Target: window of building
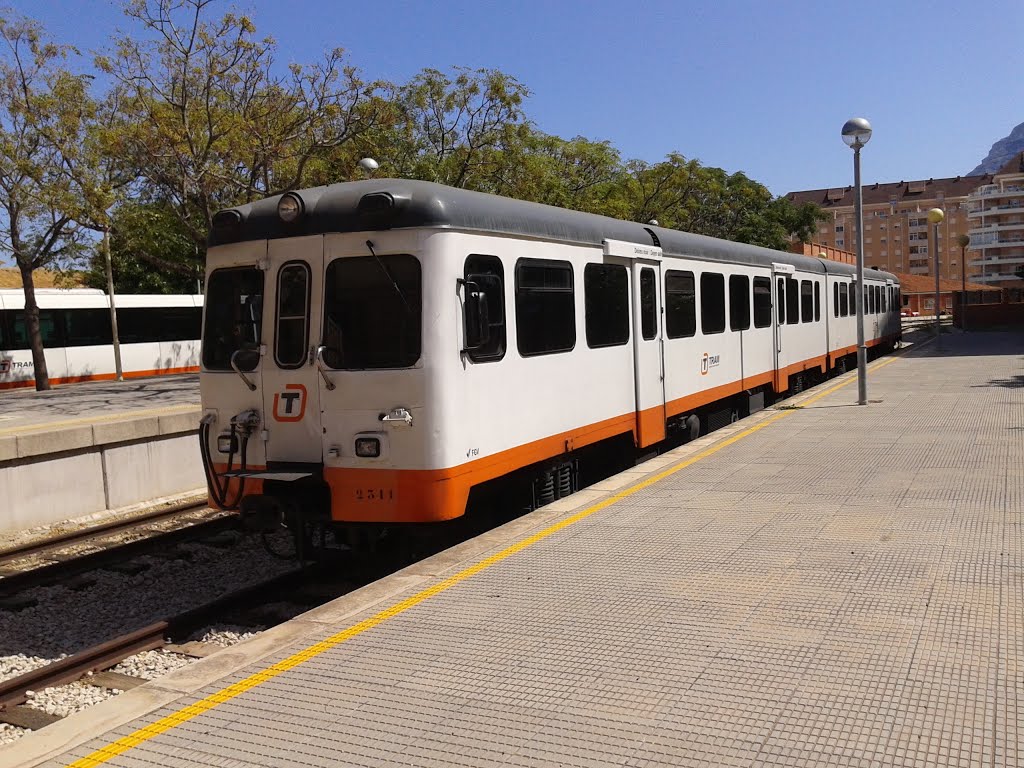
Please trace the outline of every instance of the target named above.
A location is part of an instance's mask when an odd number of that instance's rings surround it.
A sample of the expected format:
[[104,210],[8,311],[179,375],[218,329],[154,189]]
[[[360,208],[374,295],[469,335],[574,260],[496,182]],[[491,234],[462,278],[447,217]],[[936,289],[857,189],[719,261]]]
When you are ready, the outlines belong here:
[[754,324],[755,328],[762,328],[771,326],[771,282],[770,278],[764,277],[755,277],[753,283]]
[[464,267],[465,280],[476,285],[486,298],[489,333],[487,343],[466,352],[469,359],[475,362],[495,361],[503,359],[507,346],[507,332],[506,328],[503,266],[501,261],[497,256],[473,254],[467,257]]
[[565,352],[574,348],[576,339],[573,271],[570,262],[521,259],[516,264],[515,290],[516,300],[517,346],[521,355],[528,356]]
[[723,274],[713,273],[702,273],[700,282],[701,292],[701,332],[706,335],[723,332],[725,328],[725,283]]
[[746,330],[750,328],[750,287],[749,278],[744,275],[731,275],[729,279],[729,295],[730,329],[735,331],[740,330]]
[[667,270],[665,280],[665,309],[666,333],[669,338],[677,338],[694,336],[696,332],[696,315],[695,280],[692,272],[687,271]]
[[412,367],[419,359],[421,352],[422,283],[420,262],[410,254],[337,258],[328,265],[325,276],[323,343],[327,348],[323,359],[330,368],[352,370],[379,369]]
[[617,264],[602,264],[590,263],[585,266],[584,275],[585,328],[588,347],[595,348],[626,344],[629,340],[629,317],[628,273],[625,266]]
[[841,233],[844,232],[844,226],[842,225],[838,225],[834,228],[837,233]]
[[656,278],[654,270],[650,268],[642,268],[640,276],[640,292],[642,337],[646,340],[654,339],[657,334],[657,311]]

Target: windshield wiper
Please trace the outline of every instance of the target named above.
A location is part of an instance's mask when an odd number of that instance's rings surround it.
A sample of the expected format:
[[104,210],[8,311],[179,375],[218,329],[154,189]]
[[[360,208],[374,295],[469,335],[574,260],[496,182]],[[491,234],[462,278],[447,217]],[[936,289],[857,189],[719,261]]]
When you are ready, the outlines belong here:
[[367,239],[366,244],[368,248],[401,300],[408,315],[413,315],[411,307],[399,286],[381,260],[375,252],[371,241]]

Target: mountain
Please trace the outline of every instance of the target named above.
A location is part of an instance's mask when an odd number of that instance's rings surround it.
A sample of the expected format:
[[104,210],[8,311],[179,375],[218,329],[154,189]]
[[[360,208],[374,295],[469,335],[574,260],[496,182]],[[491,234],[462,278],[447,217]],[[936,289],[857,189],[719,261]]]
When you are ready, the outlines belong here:
[[967,175],[972,176],[994,173],[998,171],[1017,154],[1024,152],[1024,122],[1014,128],[1008,136],[994,143],[985,159]]

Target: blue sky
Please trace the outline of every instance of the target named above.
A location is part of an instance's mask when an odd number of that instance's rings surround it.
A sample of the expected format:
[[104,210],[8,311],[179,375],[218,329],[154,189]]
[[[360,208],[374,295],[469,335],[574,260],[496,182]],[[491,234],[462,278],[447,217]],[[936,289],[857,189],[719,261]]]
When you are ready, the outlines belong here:
[[[541,130],[562,136],[611,141],[625,157],[657,161],[673,150],[730,172],[742,171],[776,193],[852,183],[852,153],[841,141],[840,130],[847,117],[867,116],[876,131],[862,155],[864,182],[953,176],[971,171],[995,142],[1024,120],[1024,4],[1020,0],[844,2],[720,0],[712,2],[515,1],[352,2],[348,0],[250,0],[232,5],[253,18],[258,32],[278,40],[280,61],[310,62],[328,48],[342,46],[365,77],[404,81],[424,67],[445,69],[455,65],[496,68],[516,77],[533,92],[525,109]],[[17,10],[43,22],[53,37],[90,52],[102,47],[116,27],[127,27],[118,2],[103,0],[7,0]]]

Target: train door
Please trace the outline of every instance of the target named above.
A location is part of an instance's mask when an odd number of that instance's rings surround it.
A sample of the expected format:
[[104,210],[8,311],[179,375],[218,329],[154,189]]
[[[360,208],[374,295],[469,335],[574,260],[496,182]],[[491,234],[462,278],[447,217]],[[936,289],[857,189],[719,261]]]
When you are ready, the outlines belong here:
[[323,236],[269,240],[265,308],[266,321],[272,329],[263,362],[264,427],[267,431],[266,450],[267,460],[319,464],[322,460],[320,405],[314,342],[321,312],[322,292]]
[[664,439],[666,435],[665,381],[664,370],[662,275],[661,263],[662,250],[659,246],[612,240],[604,240],[604,252],[606,259],[617,257],[628,263],[631,276],[632,333],[633,343],[636,432],[638,446],[651,445]]
[[774,386],[776,393],[788,390],[788,367],[793,351],[789,349],[794,340],[787,330],[787,324],[791,322],[787,316],[787,306],[792,307],[793,299],[786,294],[795,288],[792,275],[796,272],[792,265],[773,263],[774,300],[775,307],[774,318],[774,350]]
[[660,260],[646,259],[636,259],[633,264],[632,270],[634,358],[637,426],[637,444],[641,447],[653,444],[665,439],[666,412],[665,405],[664,347],[662,321],[662,273]]

